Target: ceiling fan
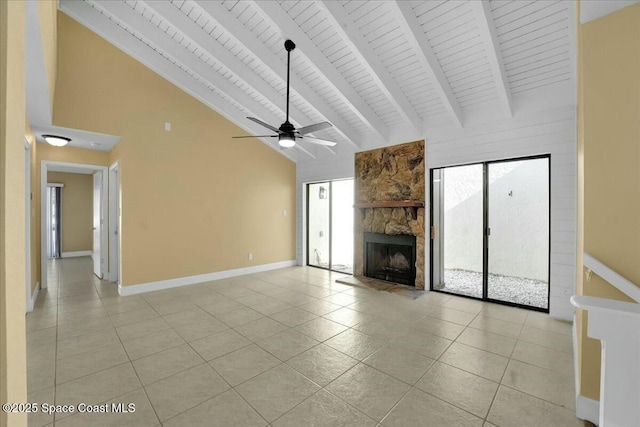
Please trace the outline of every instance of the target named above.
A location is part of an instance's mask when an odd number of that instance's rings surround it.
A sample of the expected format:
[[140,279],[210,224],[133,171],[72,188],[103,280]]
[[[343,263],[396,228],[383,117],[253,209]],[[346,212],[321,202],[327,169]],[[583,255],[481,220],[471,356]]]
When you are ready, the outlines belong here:
[[278,128],[253,117],[246,117],[250,120],[276,133],[275,135],[261,135],[235,136],[232,138],[256,138],[267,137],[278,138],[279,145],[283,148],[295,147],[295,140],[302,139],[311,143],[328,146],[335,146],[336,142],[318,138],[308,135],[308,134],[332,127],[332,124],[328,122],[322,122],[302,127],[298,129],[288,121],[289,117],[290,59],[291,52],[296,46],[294,42],[290,40],[286,40],[284,46],[287,52],[287,89],[286,120]]

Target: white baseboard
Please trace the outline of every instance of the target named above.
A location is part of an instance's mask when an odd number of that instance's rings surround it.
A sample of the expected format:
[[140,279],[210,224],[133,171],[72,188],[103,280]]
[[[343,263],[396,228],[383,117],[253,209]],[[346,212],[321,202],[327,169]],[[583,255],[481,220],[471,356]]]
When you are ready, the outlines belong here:
[[92,251],[77,251],[73,252],[62,252],[61,254],[61,258],[83,257],[86,256],[92,256]]
[[242,268],[184,277],[172,279],[127,286],[118,285],[118,291],[121,296],[125,296],[189,285],[222,279],[273,270],[297,265],[296,259],[285,261]]
[[38,281],[29,301],[27,301],[27,312],[32,312],[34,309],[35,303],[37,299],[38,293],[39,295],[40,284]]
[[599,425],[599,402],[595,400],[588,398],[584,396],[578,395],[576,401],[576,417],[580,419],[589,421],[596,425]]

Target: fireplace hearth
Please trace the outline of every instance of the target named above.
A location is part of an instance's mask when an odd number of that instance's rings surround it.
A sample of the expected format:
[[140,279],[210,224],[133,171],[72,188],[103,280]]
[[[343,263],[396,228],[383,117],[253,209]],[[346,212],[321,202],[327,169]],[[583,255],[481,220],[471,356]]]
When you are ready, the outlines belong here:
[[415,286],[416,270],[415,266],[416,260],[416,237],[412,235],[400,234],[402,235],[391,235],[376,233],[364,232],[364,275],[368,277],[411,286]]

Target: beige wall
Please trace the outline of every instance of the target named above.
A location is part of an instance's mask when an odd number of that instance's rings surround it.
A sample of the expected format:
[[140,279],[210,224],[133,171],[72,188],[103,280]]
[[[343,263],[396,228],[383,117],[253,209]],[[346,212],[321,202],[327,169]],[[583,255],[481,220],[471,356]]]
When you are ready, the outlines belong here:
[[[25,34],[25,6],[23,2],[13,1],[1,1],[0,6],[0,402],[25,402],[27,398],[26,383],[26,349],[25,316],[26,307],[25,288],[25,227],[24,174],[25,100],[25,67],[24,56]],[[7,413],[0,410],[0,425],[27,426],[27,414]]]
[[49,92],[49,99],[51,104],[51,108],[53,108],[54,97],[57,68],[57,18],[58,0],[40,0],[37,2],[39,19],[40,23],[47,80]]
[[61,194],[61,252],[91,251],[93,247],[93,235],[92,231],[93,221],[93,176],[89,174],[48,172],[48,182],[64,184]]
[[[241,129],[65,15],[58,16],[58,72],[54,113],[54,125],[122,136],[110,158],[120,163],[122,223],[121,229],[122,279],[124,286],[295,259],[295,164],[257,140],[233,141],[230,136],[244,133]],[[163,131],[165,121],[171,122],[172,132]],[[246,259],[249,252],[253,252],[253,261]]]
[[[640,253],[640,20],[640,5],[636,5],[580,26],[578,30],[579,56],[579,107],[578,111],[579,153],[579,253],[586,251],[634,283],[640,283],[640,265],[637,258]],[[580,314],[580,394],[593,399],[599,400],[600,342],[587,337],[586,315]],[[587,295],[630,301],[628,297],[596,275],[588,282],[582,271],[578,271],[578,292]]]

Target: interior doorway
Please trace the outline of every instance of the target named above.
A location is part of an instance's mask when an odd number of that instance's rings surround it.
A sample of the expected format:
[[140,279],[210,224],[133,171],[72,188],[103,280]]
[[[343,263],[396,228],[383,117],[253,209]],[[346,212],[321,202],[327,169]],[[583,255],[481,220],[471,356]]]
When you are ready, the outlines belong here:
[[[87,187],[86,196],[82,197],[84,208],[86,203],[87,214],[86,223],[83,215],[82,222],[73,218],[80,210],[61,200],[61,212],[58,216],[58,227],[67,228],[77,226],[79,231],[68,233],[68,237],[57,237],[60,245],[59,256],[63,258],[85,256],[90,256],[95,260],[94,267],[94,272],[98,278],[103,278],[108,267],[108,228],[105,223],[108,216],[108,184],[107,167],[102,166],[46,161],[41,161],[41,168],[41,272],[41,289],[48,288],[49,257],[52,238],[50,217],[51,213],[50,193],[48,189],[50,171],[54,173],[72,175],[80,175],[87,178]],[[69,239],[84,241],[79,247],[65,247],[65,242],[70,244]],[[60,219],[67,217],[68,225],[60,224]],[[63,193],[71,187],[65,186]],[[87,233],[87,238],[80,238]],[[68,209],[64,210],[65,204]]]
[[353,221],[354,179],[347,179],[307,184],[307,265],[349,274],[353,274],[353,240],[354,236]]
[[431,169],[431,289],[439,291],[549,312],[550,220],[550,156],[540,156]]

